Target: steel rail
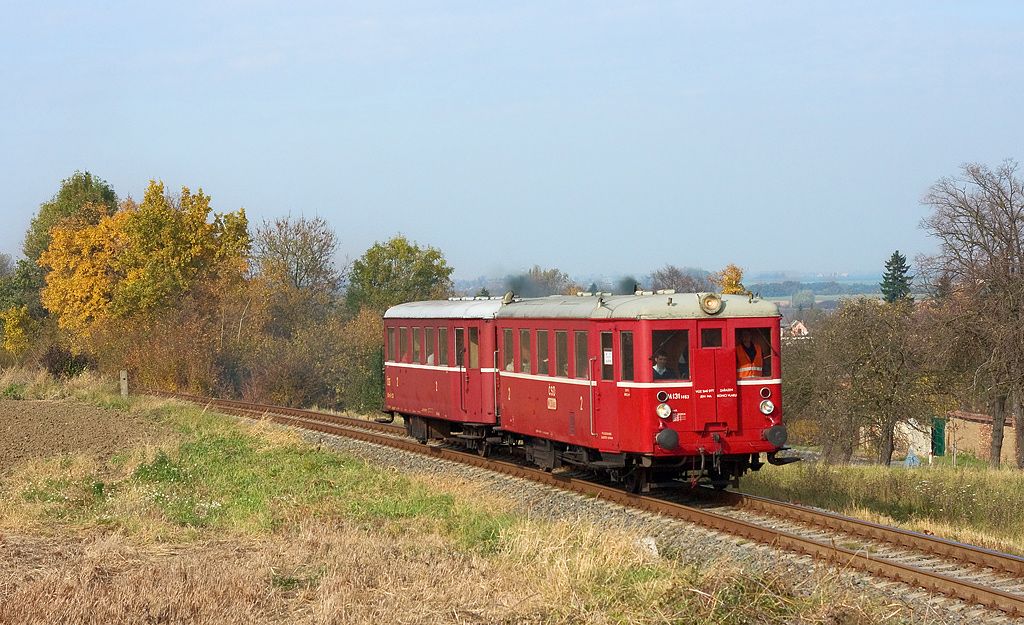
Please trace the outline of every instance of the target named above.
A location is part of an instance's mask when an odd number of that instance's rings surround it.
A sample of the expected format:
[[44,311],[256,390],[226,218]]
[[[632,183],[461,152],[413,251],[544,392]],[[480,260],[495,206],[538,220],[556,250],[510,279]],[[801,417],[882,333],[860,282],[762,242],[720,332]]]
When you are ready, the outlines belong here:
[[721,499],[738,508],[769,514],[774,516],[849,534],[862,538],[881,542],[1006,573],[1024,578],[1024,558],[973,545],[896,527],[888,526],[827,511],[742,493],[729,492],[717,494]]
[[[1024,595],[1013,594],[977,583],[839,546],[832,541],[822,541],[759,525],[713,512],[648,496],[637,495],[574,477],[555,474],[509,462],[484,458],[475,454],[429,445],[394,436],[403,429],[395,426],[312,411],[254,404],[232,400],[221,400],[167,392],[140,391],[149,394],[176,398],[216,407],[243,417],[262,418],[323,433],[342,436],[493,471],[697,524],[715,530],[861,571],[1004,612],[1015,617],[1024,617]],[[744,503],[748,506],[765,506],[766,499],[750,498]],[[783,503],[791,509],[788,513],[819,512]],[[847,517],[832,514],[834,524]],[[1015,556],[991,552],[990,554],[1020,560]],[[937,539],[948,547],[960,544]],[[896,533],[916,534],[899,529]],[[896,529],[878,525],[880,529]],[[974,548],[982,553],[989,550]]]

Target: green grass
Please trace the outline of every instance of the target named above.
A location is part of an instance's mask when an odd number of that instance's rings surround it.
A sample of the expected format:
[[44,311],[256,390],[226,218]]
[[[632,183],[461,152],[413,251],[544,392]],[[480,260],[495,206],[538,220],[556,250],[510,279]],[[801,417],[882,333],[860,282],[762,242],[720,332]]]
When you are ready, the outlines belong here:
[[[461,545],[489,549],[511,522],[510,516],[476,509],[459,502],[454,496],[430,491],[427,487],[345,455],[314,449],[296,440],[284,443],[249,432],[228,419],[190,406],[167,403],[148,416],[175,428],[182,436],[176,448],[159,450],[129,471],[113,480],[109,475],[131,463],[130,453],[119,453],[109,460],[106,467],[79,478],[48,477],[34,482],[20,494],[24,500],[42,505],[47,518],[115,526],[128,531],[132,530],[131,512],[137,512],[139,499],[166,523],[178,528],[255,533],[274,533],[284,522],[311,514],[323,516],[340,515],[367,526],[412,521],[448,535]],[[119,511],[129,512],[123,519]]]

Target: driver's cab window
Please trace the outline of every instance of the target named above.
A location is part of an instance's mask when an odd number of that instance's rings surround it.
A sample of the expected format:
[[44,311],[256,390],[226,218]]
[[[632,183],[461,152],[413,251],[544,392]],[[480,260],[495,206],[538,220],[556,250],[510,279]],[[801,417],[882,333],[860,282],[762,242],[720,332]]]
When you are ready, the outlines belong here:
[[735,342],[737,370],[737,379],[771,377],[772,367],[772,357],[771,336],[769,328],[741,328],[736,330]]
[[689,358],[689,334],[687,330],[653,330],[652,335],[652,374],[654,380],[675,379],[689,380],[690,376]]

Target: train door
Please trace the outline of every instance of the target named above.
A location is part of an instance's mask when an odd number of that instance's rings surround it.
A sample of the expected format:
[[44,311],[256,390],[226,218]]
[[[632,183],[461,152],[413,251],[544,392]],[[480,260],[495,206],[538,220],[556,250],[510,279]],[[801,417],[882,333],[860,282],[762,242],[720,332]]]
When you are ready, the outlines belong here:
[[615,339],[617,327],[610,324],[599,327],[596,357],[592,359],[591,377],[594,382],[594,399],[592,406],[595,424],[594,431],[599,441],[598,446],[603,449],[619,449],[617,409],[619,397],[615,374],[618,363],[618,352]]
[[463,328],[456,328],[456,353],[459,372],[461,420],[471,422],[483,422],[488,421],[483,413],[481,364],[482,360],[481,341],[481,329],[477,323]]
[[736,360],[733,338],[727,331],[727,323],[723,320],[702,320],[697,322],[697,344],[694,350],[694,361],[691,371],[693,383],[695,429],[699,431],[735,431],[738,427],[738,410],[736,376]]

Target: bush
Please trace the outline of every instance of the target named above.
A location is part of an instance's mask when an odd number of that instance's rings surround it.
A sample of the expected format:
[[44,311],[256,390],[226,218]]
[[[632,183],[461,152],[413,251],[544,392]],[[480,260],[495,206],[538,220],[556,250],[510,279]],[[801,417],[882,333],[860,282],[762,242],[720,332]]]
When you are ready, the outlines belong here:
[[65,347],[57,345],[50,345],[39,359],[39,365],[55,378],[71,378],[79,375],[89,368],[95,368],[95,361],[86,354],[75,355]]

